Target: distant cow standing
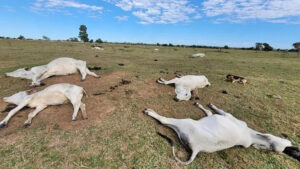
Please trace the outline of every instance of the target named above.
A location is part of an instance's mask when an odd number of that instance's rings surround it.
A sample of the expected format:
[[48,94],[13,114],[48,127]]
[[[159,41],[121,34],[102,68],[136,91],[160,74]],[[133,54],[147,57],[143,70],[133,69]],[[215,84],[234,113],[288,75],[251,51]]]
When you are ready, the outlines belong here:
[[15,94],[9,97],[2,98],[4,101],[10,103],[17,105],[17,107],[11,110],[5,118],[5,119],[0,122],[0,128],[5,127],[12,116],[13,116],[20,110],[24,107],[27,106],[31,108],[37,108],[28,115],[28,119],[24,122],[24,127],[30,126],[32,118],[36,116],[37,114],[48,106],[53,105],[58,105],[63,104],[69,101],[72,103],[74,110],[72,117],[72,121],[76,120],[77,114],[80,108],[84,119],[87,119],[87,116],[85,108],[85,104],[82,103],[81,100],[85,91],[82,87],[70,84],[64,83],[52,85],[48,87],[41,91],[31,94],[28,93],[28,91],[22,91]]
[[86,65],[86,62],[81,60],[77,60],[72,58],[62,57],[63,58],[58,58],[50,62],[46,65],[38,66],[30,68],[21,68],[16,70],[12,72],[6,73],[6,76],[17,77],[33,80],[32,81],[31,87],[39,86],[41,85],[41,81],[49,77],[59,75],[67,75],[76,73],[78,71],[80,72],[82,76],[81,81],[85,80],[87,74],[95,77],[99,77],[99,76],[89,70]]

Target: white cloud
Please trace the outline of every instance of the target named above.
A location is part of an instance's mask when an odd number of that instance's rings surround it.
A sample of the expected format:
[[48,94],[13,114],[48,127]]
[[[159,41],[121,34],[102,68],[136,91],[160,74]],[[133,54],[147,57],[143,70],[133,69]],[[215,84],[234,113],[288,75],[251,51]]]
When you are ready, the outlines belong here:
[[68,8],[73,8],[78,9],[91,11],[95,12],[99,14],[101,13],[103,8],[99,6],[94,5],[90,5],[83,3],[76,2],[72,0],[36,0],[31,9],[35,11],[50,11],[59,12],[63,12],[67,14],[69,13],[68,11],[64,11],[61,9]]
[[187,0],[122,0],[118,1],[114,0],[107,0],[112,3],[119,7],[125,11],[131,11],[133,15],[140,19],[139,23],[144,24],[163,24],[183,22],[189,21],[193,18],[200,18],[200,16],[197,12],[197,6],[193,5]]
[[[289,23],[300,24],[300,0],[204,0],[201,2],[194,0],[101,0],[103,1],[111,3],[125,11],[129,12],[139,19],[139,24],[172,24],[182,22],[187,22],[205,17],[213,19],[213,23],[221,23],[225,22],[238,23],[250,20],[260,20],[275,23]],[[35,0],[35,1],[31,8],[34,11],[40,11],[61,12],[67,15],[72,15],[70,8],[87,11],[89,16],[98,17],[102,12],[104,7],[85,3],[92,1],[76,0]],[[119,21],[123,21],[128,20],[128,16],[116,16],[115,18]]]
[[251,19],[258,19],[270,22],[285,23],[294,22],[296,21],[290,21],[291,17],[300,17],[300,0],[207,0],[202,3],[203,8],[202,9],[206,16],[211,17],[217,17],[221,20],[226,21],[240,22]]
[[116,16],[115,18],[119,21],[124,21],[128,20],[128,16]]
[[17,11],[13,8],[9,6],[0,6],[0,9],[7,10],[5,11],[11,12],[15,12]]

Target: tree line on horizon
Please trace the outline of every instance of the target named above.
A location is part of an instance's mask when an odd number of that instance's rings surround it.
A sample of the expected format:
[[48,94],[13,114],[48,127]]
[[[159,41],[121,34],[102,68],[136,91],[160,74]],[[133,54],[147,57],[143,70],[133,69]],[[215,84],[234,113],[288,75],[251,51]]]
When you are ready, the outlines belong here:
[[[142,43],[122,42],[114,42],[117,43],[125,44],[138,45],[152,45],[170,47],[179,47],[198,48],[203,48],[222,49],[228,49],[230,48],[228,45],[222,46],[224,47],[217,46],[197,45],[174,45],[171,43],[164,43],[162,44],[158,43],[154,44]],[[76,37],[72,37],[66,40],[66,41],[77,42],[82,41],[80,42],[85,42],[94,43],[94,40],[88,38],[87,28],[86,25],[80,25],[79,28],[79,33],[78,38]],[[272,46],[265,42],[264,43],[258,42],[256,42],[254,47],[231,47],[232,50],[233,49],[250,50],[263,51],[273,51],[274,49]],[[287,51],[295,52],[299,51],[298,52],[300,55],[300,42],[296,42],[292,44],[294,48],[295,49],[290,49]],[[33,39],[27,39],[22,35],[21,35],[17,38],[13,38],[0,36],[0,39],[9,39],[28,40],[35,40]],[[103,39],[99,38],[95,40],[95,43],[109,43],[104,41],[101,40]],[[37,39],[40,40],[44,40],[48,41],[52,40],[48,37],[44,35],[43,37],[42,35],[42,39]],[[275,49],[278,51],[286,51],[288,50],[279,49]]]

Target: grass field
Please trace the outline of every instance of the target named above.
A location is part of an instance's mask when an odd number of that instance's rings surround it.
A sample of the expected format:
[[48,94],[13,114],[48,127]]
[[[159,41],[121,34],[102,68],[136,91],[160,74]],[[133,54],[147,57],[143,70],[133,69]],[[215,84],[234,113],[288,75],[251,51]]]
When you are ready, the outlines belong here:
[[[26,129],[21,128],[31,109],[23,110],[13,117],[6,128],[0,130],[0,168],[171,168],[256,168],[260,169],[279,168],[300,169],[300,163],[286,155],[252,148],[247,149],[236,147],[214,153],[199,153],[194,162],[186,167],[176,163],[171,153],[171,146],[155,132],[159,131],[169,136],[176,141],[177,155],[183,160],[187,159],[188,155],[178,141],[173,131],[164,127],[151,118],[142,113],[143,108],[150,108],[167,117],[199,119],[205,115],[193,105],[193,101],[179,102],[174,101],[174,88],[154,83],[159,76],[169,79],[174,77],[174,73],[204,75],[208,78],[213,86],[199,90],[200,98],[199,103],[206,105],[211,102],[240,119],[246,121],[251,128],[283,137],[283,132],[294,145],[300,147],[300,58],[295,53],[246,51],[238,50],[224,50],[220,52],[214,49],[165,47],[119,44],[102,44],[104,51],[94,50],[89,43],[4,40],[0,40],[0,97],[9,96],[20,90],[27,90],[31,81],[4,77],[4,73],[22,67],[29,67],[44,64],[58,57],[69,57],[86,60],[89,66],[101,66],[102,70],[95,72],[103,77],[99,79],[88,76],[85,82],[81,82],[79,74],[60,77],[53,77],[45,80],[46,86],[60,82],[67,82],[76,84],[84,87],[90,97],[83,99],[87,106],[88,120],[82,120],[80,113],[76,122],[71,122],[72,106],[69,104],[58,106],[49,107],[34,118],[31,126]],[[250,81],[248,85],[233,84],[223,81],[228,72],[243,76]],[[205,58],[190,58],[191,54],[199,52],[207,53]],[[268,98],[269,94],[281,95],[282,99]],[[121,79],[129,80],[133,83],[124,85],[120,84]],[[5,108],[6,104],[1,99],[0,104],[0,110]],[[116,89],[111,91],[109,87],[117,85]],[[7,113],[1,113],[1,120],[5,117]],[[222,94],[221,90],[226,90],[229,94]],[[92,96],[100,91],[101,95]],[[159,47],[159,52],[153,49]],[[38,87],[37,91],[45,87]]]

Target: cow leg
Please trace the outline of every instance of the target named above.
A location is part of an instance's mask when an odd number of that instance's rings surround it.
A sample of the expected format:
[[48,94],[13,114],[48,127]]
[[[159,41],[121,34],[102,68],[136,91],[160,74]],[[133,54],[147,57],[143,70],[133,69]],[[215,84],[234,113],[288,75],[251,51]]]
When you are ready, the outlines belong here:
[[197,89],[195,89],[191,91],[191,92],[192,95],[191,100],[199,100],[199,94]]
[[92,72],[87,68],[86,67],[86,72],[87,74],[97,78],[101,77],[99,76],[93,72]]
[[35,78],[33,81],[31,86],[33,87],[38,86],[40,86],[42,82],[41,81],[50,77],[51,76],[53,76],[53,73],[51,73],[47,71],[42,74],[36,77]]
[[77,67],[77,68],[80,72],[82,76],[81,80],[84,81],[86,77],[87,73],[86,70],[86,66],[80,65],[78,66]]
[[86,112],[86,105],[82,103],[80,105],[80,109],[82,113],[83,119],[88,119]]
[[157,81],[158,83],[167,85],[170,84],[174,84],[175,83],[177,78],[167,81],[165,79],[161,78],[160,77]]
[[51,76],[53,76],[53,73],[49,72],[45,72],[39,79],[39,81],[41,81],[50,77]]
[[172,147],[172,151],[173,155],[177,161],[184,165],[187,165],[191,163],[195,158],[199,151],[199,150],[193,147],[194,146],[190,147],[191,146],[186,143],[188,142],[184,142],[182,137],[182,133],[180,133],[180,127],[185,127],[183,126],[179,126],[178,119],[168,118],[158,115],[157,113],[150,109],[146,109],[145,111],[144,109],[144,113],[152,117],[162,123],[162,124],[167,126],[171,128],[176,132],[184,146],[188,146],[188,148],[192,150],[192,155],[191,155],[189,160],[186,162],[181,161],[180,159],[176,157],[175,152],[174,144]]
[[[164,125],[165,125],[175,130],[175,132],[178,132],[177,123],[178,120],[177,119],[169,118],[168,118],[161,116],[151,109],[147,109],[143,111],[146,115],[148,115],[157,120]],[[178,127],[180,127],[179,125]]]
[[80,107],[81,108],[83,108],[80,110],[84,109],[85,111],[85,106],[82,106],[81,100],[83,96],[83,94],[81,93],[77,94],[73,93],[73,94],[70,99],[70,100],[72,104],[74,109],[72,117],[72,121],[75,121]]
[[72,121],[75,121],[80,107],[80,103],[77,103],[73,104],[72,102],[74,110],[73,113],[72,117]]
[[211,111],[207,109],[206,109],[200,104],[196,102],[194,105],[202,110],[206,115],[206,116],[210,116],[213,115]]
[[75,90],[68,92],[65,96],[69,99],[73,106],[74,110],[72,116],[72,121],[75,121],[80,107],[81,108],[83,108],[80,110],[84,110],[85,108],[86,107],[80,104],[82,104],[81,100],[83,96],[83,92],[85,91],[82,90]]
[[25,127],[23,128],[28,128],[26,127],[30,126],[32,119],[41,111],[47,107],[48,106],[38,106],[40,107],[36,107],[36,109],[32,112],[28,114],[28,118],[25,122],[23,126]]
[[218,108],[214,105],[210,103],[208,106],[212,109],[217,113],[221,115],[223,115],[230,114],[228,113],[223,110]]
[[40,86],[41,82],[41,76],[44,74],[40,74],[36,75],[32,78],[32,82],[30,87],[33,87]]
[[8,114],[5,118],[5,119],[0,122],[0,128],[1,128],[5,127],[12,116],[13,116],[20,110],[27,105],[27,102],[23,102],[23,103],[19,105],[8,113]]

